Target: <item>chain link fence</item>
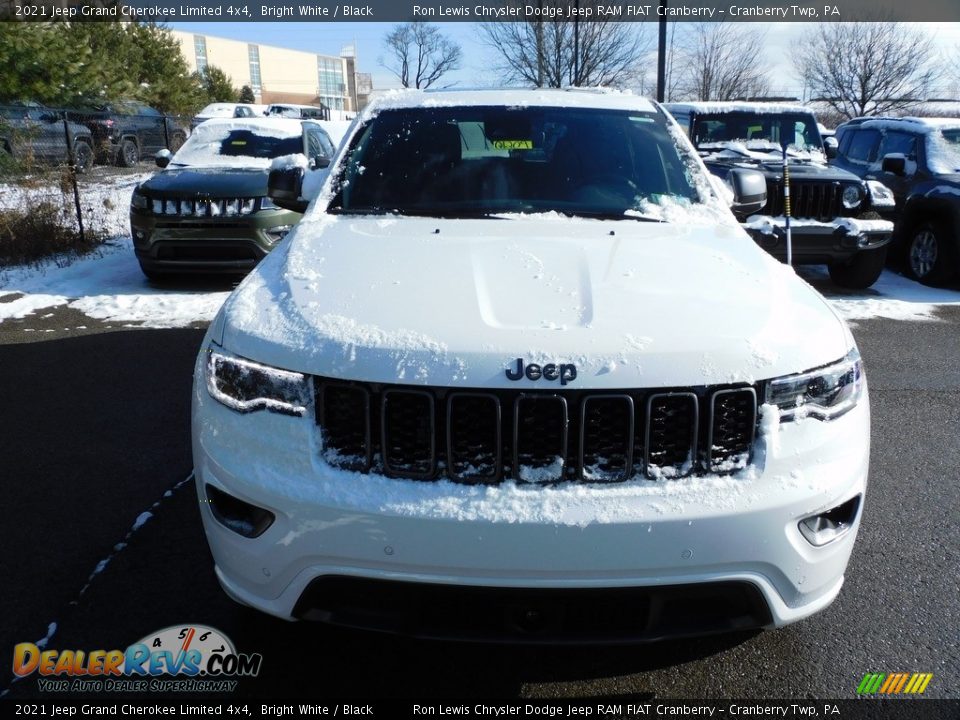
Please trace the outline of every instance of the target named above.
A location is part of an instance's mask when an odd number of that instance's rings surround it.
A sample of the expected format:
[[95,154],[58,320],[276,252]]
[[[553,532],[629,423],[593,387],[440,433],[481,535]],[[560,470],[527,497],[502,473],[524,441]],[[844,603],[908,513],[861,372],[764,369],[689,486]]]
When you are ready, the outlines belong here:
[[106,106],[89,109],[51,108],[32,103],[0,105],[0,265],[27,262],[59,252],[90,250],[106,238],[127,234],[127,208],[132,187],[155,171],[154,156],[160,149],[178,150],[191,132],[191,119],[163,114],[146,106],[131,103],[121,107]]

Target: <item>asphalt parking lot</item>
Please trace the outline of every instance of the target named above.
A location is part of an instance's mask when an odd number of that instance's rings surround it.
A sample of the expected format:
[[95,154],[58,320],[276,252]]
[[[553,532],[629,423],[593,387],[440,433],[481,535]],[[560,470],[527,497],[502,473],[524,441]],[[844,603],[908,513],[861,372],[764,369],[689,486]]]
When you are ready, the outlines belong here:
[[[0,575],[5,578],[0,599],[0,690],[20,699],[40,697],[34,677],[11,685],[9,654],[16,642],[36,642],[53,632],[49,648],[121,648],[161,628],[186,622],[222,629],[242,651],[264,654],[260,676],[240,682],[235,697],[302,697],[306,693],[362,698],[521,697],[850,698],[865,672],[933,672],[926,698],[960,698],[960,391],[960,306],[938,308],[936,321],[862,320],[853,328],[867,366],[873,413],[871,475],[862,528],[842,593],[831,607],[811,619],[777,631],[630,647],[553,648],[486,646],[420,641],[278,621],[235,605],[219,589],[201,527],[191,476],[189,405],[192,364],[203,336],[203,328],[139,329],[87,318],[64,306],[0,324],[0,438],[5,496],[0,513]],[[25,336],[26,326],[56,331]],[[151,514],[137,531],[130,530],[145,511]]]

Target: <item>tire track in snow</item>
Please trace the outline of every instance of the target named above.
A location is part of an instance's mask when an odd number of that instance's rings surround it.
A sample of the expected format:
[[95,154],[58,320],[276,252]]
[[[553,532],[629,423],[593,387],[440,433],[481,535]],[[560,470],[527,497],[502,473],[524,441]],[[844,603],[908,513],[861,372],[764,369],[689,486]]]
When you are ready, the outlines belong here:
[[[134,535],[153,517],[154,513],[166,499],[172,497],[174,493],[194,479],[194,474],[192,470],[189,475],[164,492],[162,496],[147,509],[139,514],[130,529],[122,539],[114,545],[111,552],[97,563],[75,598],[68,603],[69,606],[77,606],[97,576],[101,574],[115,557],[126,548]],[[54,621],[48,624],[46,637],[33,643],[39,648],[45,648],[58,630],[58,623]],[[0,698],[7,696],[13,685],[26,677],[14,675],[8,686],[0,692]]]

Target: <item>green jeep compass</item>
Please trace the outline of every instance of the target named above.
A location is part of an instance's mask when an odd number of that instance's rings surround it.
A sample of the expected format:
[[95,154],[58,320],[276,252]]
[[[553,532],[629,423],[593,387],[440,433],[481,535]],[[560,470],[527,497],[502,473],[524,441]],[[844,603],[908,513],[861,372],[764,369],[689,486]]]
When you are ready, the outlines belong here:
[[131,229],[136,255],[144,274],[151,280],[172,273],[195,272],[244,273],[266,255],[302,216],[298,213],[275,206],[267,196],[267,181],[272,160],[291,155],[305,154],[312,169],[326,168],[336,149],[324,129],[315,121],[283,119],[212,119],[199,125],[175,155],[160,150],[156,163],[163,169],[133,190],[130,211]]

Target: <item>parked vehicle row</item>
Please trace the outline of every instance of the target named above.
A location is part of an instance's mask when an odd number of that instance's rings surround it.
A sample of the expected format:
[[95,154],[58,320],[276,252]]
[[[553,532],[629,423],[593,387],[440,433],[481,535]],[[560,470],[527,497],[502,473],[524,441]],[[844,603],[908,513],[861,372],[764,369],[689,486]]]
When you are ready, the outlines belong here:
[[67,109],[54,109],[29,101],[0,107],[0,149],[24,164],[65,165],[73,162],[82,173],[95,163],[132,167],[164,148],[176,150],[187,138],[190,130],[178,120],[142,103],[130,102],[99,104]]

